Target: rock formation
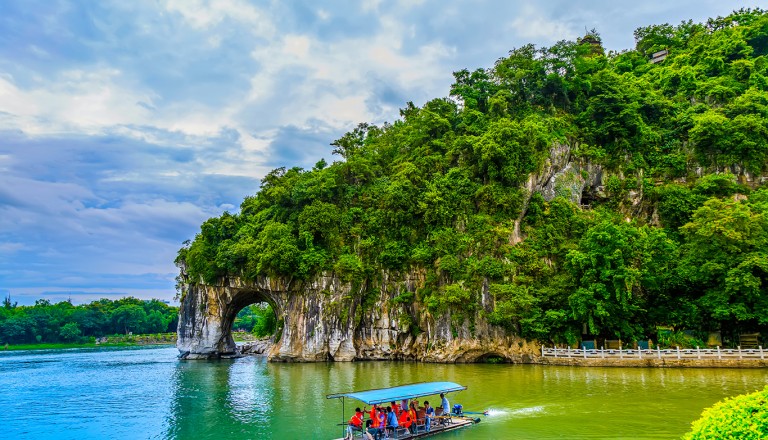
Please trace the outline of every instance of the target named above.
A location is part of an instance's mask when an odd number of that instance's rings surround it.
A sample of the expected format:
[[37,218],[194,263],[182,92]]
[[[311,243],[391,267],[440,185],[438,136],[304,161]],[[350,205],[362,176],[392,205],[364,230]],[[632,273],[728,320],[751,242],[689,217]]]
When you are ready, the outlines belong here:
[[[237,313],[245,306],[261,302],[269,303],[277,315],[278,331],[268,357],[274,361],[412,360],[430,362],[476,362],[488,357],[500,358],[508,362],[532,362],[541,351],[537,344],[517,338],[501,328],[488,324],[479,309],[473,316],[457,318],[449,311],[439,316],[432,316],[424,305],[415,299],[406,305],[392,300],[399,295],[414,292],[424,284],[424,272],[417,269],[404,273],[382,272],[378,286],[357,286],[342,282],[334,273],[323,273],[308,281],[263,277],[249,283],[237,277],[228,277],[213,285],[189,282],[182,266],[182,279],[186,281],[180,312],[177,346],[183,358],[196,359],[236,354],[237,348],[231,335],[231,327]],[[526,184],[527,197],[539,191],[548,201],[560,194],[579,204],[584,190],[598,191],[604,177],[601,169],[584,162],[572,160],[571,146],[558,144],[551,148],[549,158],[540,172],[531,175]],[[481,309],[487,312],[493,311],[493,299],[485,282],[481,294]],[[519,226],[523,211],[510,241],[517,242],[522,239]],[[374,295],[364,302],[363,296]]]

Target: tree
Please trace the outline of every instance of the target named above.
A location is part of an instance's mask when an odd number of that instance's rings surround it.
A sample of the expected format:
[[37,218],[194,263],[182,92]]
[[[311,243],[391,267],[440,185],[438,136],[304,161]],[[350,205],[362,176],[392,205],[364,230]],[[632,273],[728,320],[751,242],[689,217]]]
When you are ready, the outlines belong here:
[[61,327],[59,334],[64,341],[71,342],[77,341],[81,337],[82,333],[77,323],[71,322]]
[[138,331],[143,328],[146,320],[146,314],[144,310],[141,306],[129,304],[125,304],[112,311],[112,320],[116,327],[122,329],[127,334],[134,330]]
[[763,206],[728,200],[711,199],[694,212],[692,220],[681,229],[685,240],[680,268],[681,275],[690,285],[692,290],[704,293],[697,300],[707,317],[728,328],[753,326],[767,323],[768,302],[765,298],[768,293],[768,255],[765,251],[768,240],[768,213]]

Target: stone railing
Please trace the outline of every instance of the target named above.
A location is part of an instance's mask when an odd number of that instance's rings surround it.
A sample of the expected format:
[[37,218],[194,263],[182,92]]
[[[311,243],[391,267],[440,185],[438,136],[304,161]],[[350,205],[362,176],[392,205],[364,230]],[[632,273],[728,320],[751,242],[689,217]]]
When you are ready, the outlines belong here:
[[549,348],[542,346],[541,353],[542,357],[547,358],[582,359],[625,359],[629,360],[644,359],[672,359],[681,360],[686,359],[709,360],[741,360],[754,359],[765,360],[765,355],[762,345],[755,349],[743,349],[739,346],[735,349],[722,349],[718,347],[711,349],[702,349],[698,347],[694,349],[682,349],[678,347],[674,349],[595,349],[578,349],[553,347]]

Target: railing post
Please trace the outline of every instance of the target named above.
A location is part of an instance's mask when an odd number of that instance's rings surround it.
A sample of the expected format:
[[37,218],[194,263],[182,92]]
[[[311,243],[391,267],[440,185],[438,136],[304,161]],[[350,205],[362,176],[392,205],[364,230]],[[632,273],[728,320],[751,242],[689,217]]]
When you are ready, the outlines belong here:
[[601,346],[600,353],[601,351],[601,358],[605,359],[604,346]]
[[638,347],[638,358],[641,359],[642,359],[642,349],[639,345]]
[[763,346],[759,346],[760,356],[761,360],[764,360]]
[[718,344],[717,349],[718,360],[721,360],[721,356],[720,347]]
[[701,360],[701,355],[699,346],[696,347],[697,351],[697,359]]
[[567,349],[567,357],[570,358],[571,356],[571,350],[570,345]]
[[680,348],[679,346],[676,346],[677,350],[677,359],[679,360],[681,359]]
[[661,359],[661,353],[660,346],[657,345],[657,349],[658,359]]
[[544,357],[545,357],[545,347],[542,343],[541,350],[541,356]]
[[619,351],[620,359],[623,359],[622,345],[620,341],[619,343]]
[[738,346],[739,359],[742,359],[742,355],[741,346]]
[[557,358],[557,345],[555,345],[554,348],[554,357]]
[[587,357],[587,351],[585,346],[582,346],[583,354],[583,358],[586,359]]

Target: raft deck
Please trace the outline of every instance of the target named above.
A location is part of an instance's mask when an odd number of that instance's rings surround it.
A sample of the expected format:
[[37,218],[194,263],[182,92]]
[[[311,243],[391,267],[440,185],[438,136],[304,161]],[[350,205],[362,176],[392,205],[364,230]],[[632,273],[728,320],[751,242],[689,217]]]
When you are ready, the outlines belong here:
[[[389,433],[389,437],[382,436],[381,438],[395,439],[399,440],[404,439],[413,439],[429,437],[435,435],[445,432],[460,429],[476,423],[470,418],[445,417],[444,422],[433,423],[429,432],[425,431],[424,425],[419,425],[416,433],[410,433],[407,429],[403,428],[398,429],[395,434]],[[362,432],[358,431],[354,433],[354,439],[366,439],[367,437]],[[336,439],[339,440],[344,440],[344,437]],[[440,419],[439,415],[436,419]]]

